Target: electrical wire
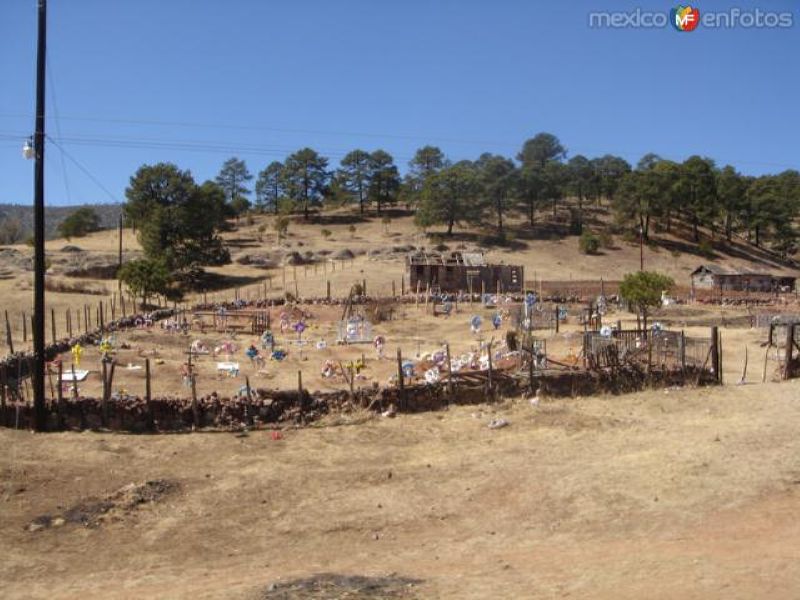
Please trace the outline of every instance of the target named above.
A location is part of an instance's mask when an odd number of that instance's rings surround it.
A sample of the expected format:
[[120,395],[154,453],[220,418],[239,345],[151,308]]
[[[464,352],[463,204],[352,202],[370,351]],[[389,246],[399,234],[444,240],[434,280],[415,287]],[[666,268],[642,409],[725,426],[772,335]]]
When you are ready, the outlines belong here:
[[82,164],[68,152],[61,145],[48,135],[47,134],[47,139],[67,158],[89,178],[94,183],[104,192],[108,195],[110,199],[116,203],[121,203],[120,199],[107,188]]
[[[56,91],[53,74],[53,70],[49,60],[49,55],[46,55],[46,69],[48,77],[52,103],[53,107],[53,115],[57,134],[59,138],[62,137],[58,108],[56,97]],[[60,161],[62,169],[63,183],[68,202],[72,206],[72,199],[65,159],[64,153],[60,151]]]

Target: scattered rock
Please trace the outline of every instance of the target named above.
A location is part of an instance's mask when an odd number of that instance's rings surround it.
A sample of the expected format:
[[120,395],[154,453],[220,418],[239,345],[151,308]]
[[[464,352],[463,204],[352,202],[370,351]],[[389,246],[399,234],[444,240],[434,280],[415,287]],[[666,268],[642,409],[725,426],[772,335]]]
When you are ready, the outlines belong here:
[[505,419],[502,418],[492,419],[488,425],[488,429],[500,429],[508,426],[511,424]]
[[81,248],[77,246],[73,245],[66,245],[61,248],[61,252],[74,253],[84,252],[85,251]]
[[353,259],[355,256],[353,252],[349,249],[342,249],[335,252],[332,257],[335,259]]
[[120,265],[114,260],[109,262],[97,261],[89,261],[83,266],[64,270],[63,274],[68,277],[78,278],[99,279],[115,279]]
[[306,262],[302,256],[299,252],[294,251],[292,252],[288,252],[284,257],[282,262],[285,265],[293,266],[302,265]]

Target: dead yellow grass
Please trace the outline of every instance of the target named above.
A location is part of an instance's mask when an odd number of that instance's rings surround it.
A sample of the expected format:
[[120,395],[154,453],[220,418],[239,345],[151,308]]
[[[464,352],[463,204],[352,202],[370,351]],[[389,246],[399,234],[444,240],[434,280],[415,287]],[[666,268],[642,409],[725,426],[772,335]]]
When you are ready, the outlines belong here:
[[[323,572],[371,575],[393,574],[423,580],[416,590],[419,598],[796,598],[800,589],[800,526],[798,520],[800,382],[546,401],[534,408],[521,401],[499,407],[454,408],[446,412],[368,420],[355,425],[287,431],[279,441],[262,431],[243,438],[228,434],[149,436],[90,434],[33,435],[26,432],[0,431],[3,447],[0,534],[5,551],[0,570],[4,598],[253,598],[271,582]],[[37,515],[55,513],[92,496],[102,497],[126,484],[155,479],[176,481],[180,491],[93,530],[71,525],[31,533],[24,528]],[[485,428],[488,420],[499,415],[512,423],[497,432]]]

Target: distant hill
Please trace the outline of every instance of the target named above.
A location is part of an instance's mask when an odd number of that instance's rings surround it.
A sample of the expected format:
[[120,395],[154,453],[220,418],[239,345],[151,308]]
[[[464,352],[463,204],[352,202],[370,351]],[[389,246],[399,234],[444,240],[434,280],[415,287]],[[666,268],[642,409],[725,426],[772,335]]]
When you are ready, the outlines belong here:
[[[99,217],[102,228],[111,228],[117,225],[123,206],[119,204],[83,204],[71,206],[54,206],[45,208],[45,234],[48,239],[58,237],[57,229],[60,223],[69,215],[76,210],[83,207],[91,207]],[[21,229],[20,240],[24,240],[33,234],[33,223],[34,215],[32,205],[0,204],[0,231],[2,230],[5,222],[9,220],[19,222]]]

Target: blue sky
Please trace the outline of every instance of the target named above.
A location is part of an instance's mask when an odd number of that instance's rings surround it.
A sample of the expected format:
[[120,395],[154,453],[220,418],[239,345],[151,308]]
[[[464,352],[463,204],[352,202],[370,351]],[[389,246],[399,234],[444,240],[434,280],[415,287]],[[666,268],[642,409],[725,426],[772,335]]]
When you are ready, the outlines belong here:
[[[794,2],[702,3],[700,12],[731,7],[794,12],[794,28],[676,31],[672,29],[591,29],[589,11],[636,9],[666,11],[673,6],[663,2],[539,2],[531,0],[381,0],[49,0],[49,65],[48,116],[48,134],[61,140],[69,159],[51,144],[48,148],[46,200],[50,205],[123,199],[129,176],[142,164],[168,160],[191,170],[198,180],[214,177],[224,159],[234,155],[244,158],[253,173],[299,147],[312,146],[330,158],[333,165],[351,148],[387,149],[403,169],[417,147],[429,143],[439,145],[451,159],[476,158],[483,150],[514,156],[525,139],[542,130],[557,134],[571,155],[616,153],[633,162],[650,150],[678,161],[697,152],[755,175],[798,167],[800,84],[796,64],[800,51],[800,15]],[[0,14],[0,202],[31,203],[33,164],[20,158],[22,142],[33,128],[36,0],[2,0]]]

